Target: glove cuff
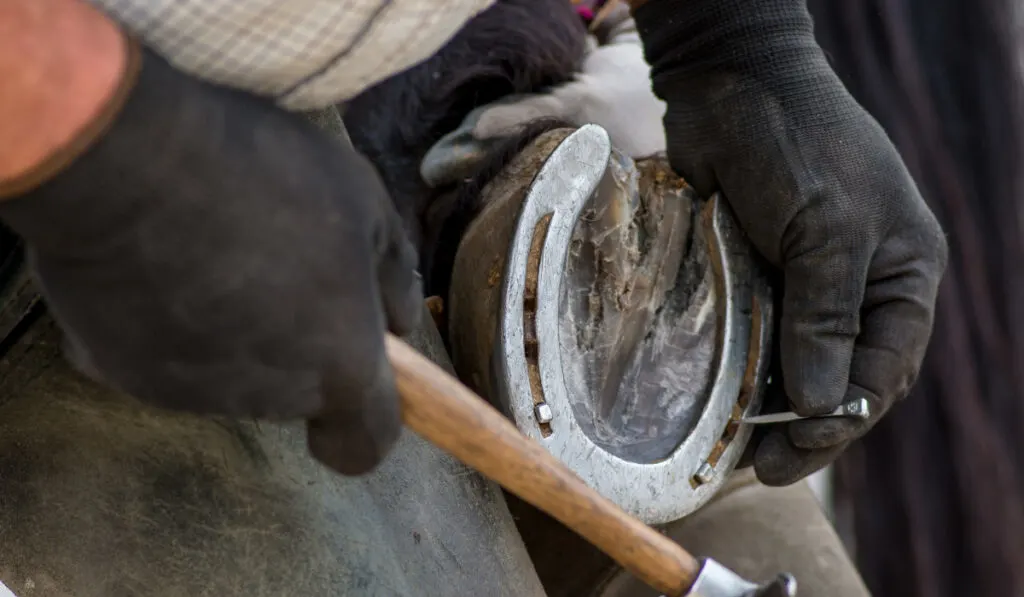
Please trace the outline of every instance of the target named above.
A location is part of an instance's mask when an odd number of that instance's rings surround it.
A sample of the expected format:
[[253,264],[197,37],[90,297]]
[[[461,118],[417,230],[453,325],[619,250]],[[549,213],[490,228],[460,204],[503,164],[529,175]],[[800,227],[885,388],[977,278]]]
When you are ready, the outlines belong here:
[[644,44],[645,58],[652,67],[651,73],[656,82],[660,75],[671,73],[675,76],[699,76],[711,74],[747,74],[761,76],[784,72],[779,66],[805,57],[808,50],[820,52],[813,35],[813,23],[804,0],[650,0],[632,11]]
[[203,86],[178,73],[156,53],[126,35],[130,58],[119,86],[98,116],[69,144],[26,177],[21,178],[17,195],[0,201],[0,218],[36,251],[53,255],[60,253],[77,255],[87,247],[107,244],[123,230],[131,227],[149,210],[156,208],[154,186],[166,184],[163,180],[143,184],[152,174],[151,170],[176,161],[181,156],[171,140],[173,130],[182,126],[180,113],[195,108],[195,89]]
[[137,41],[126,33],[122,38],[126,48],[126,63],[122,77],[114,91],[95,117],[90,121],[65,144],[28,172],[14,179],[0,183],[0,201],[27,193],[47,182],[66,168],[88,150],[110,127],[124,106],[134,87],[141,67],[141,49]]

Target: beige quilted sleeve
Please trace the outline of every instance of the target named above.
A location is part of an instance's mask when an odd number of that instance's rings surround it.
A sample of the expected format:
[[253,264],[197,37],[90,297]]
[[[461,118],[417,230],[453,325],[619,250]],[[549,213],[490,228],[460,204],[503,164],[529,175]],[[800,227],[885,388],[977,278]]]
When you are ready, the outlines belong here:
[[495,0],[90,0],[182,71],[207,80],[274,98],[282,107],[293,110],[311,110],[344,101],[377,82],[429,57],[457,32],[465,22],[491,4]]

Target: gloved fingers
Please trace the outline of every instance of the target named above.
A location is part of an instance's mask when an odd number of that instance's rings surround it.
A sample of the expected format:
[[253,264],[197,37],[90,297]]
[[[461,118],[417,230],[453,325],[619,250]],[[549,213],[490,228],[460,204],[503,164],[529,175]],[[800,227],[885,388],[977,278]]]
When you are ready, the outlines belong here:
[[712,197],[719,189],[719,185],[717,179],[713,170],[709,164],[702,164],[695,166],[690,166],[684,163],[678,166],[676,164],[676,160],[672,161],[673,169],[677,172],[681,174],[686,182],[695,189],[699,196],[707,198]]
[[370,472],[387,454],[397,440],[401,430],[401,420],[397,392],[394,388],[393,376],[389,371],[379,390],[366,393],[366,408],[359,410],[342,410],[330,412],[307,420],[307,443],[311,454],[326,466],[344,475],[353,476]]
[[843,402],[863,398],[868,401],[870,416],[866,419],[850,417],[832,417],[794,421],[788,424],[789,438],[795,447],[807,450],[823,449],[846,444],[864,435],[887,410],[891,404],[875,394],[851,383]]
[[737,470],[753,466],[757,449],[762,440],[777,426],[771,425],[754,425],[750,438],[742,454],[738,460],[736,466]]
[[869,282],[862,307],[861,330],[857,338],[850,367],[849,382],[844,401],[862,398],[868,399],[871,415],[870,419],[837,418],[815,421],[798,421],[790,424],[790,438],[796,446],[808,449],[828,447],[853,440],[863,435],[887,412],[894,402],[906,397],[915,381],[930,338],[934,305],[940,273],[933,267],[922,267],[920,260],[908,258],[890,247],[901,245],[898,238],[882,243],[872,267],[885,274],[874,276],[879,281]]
[[[758,414],[762,414],[784,412],[790,410],[789,401],[780,382],[782,378],[777,347],[773,347],[767,382],[763,392],[763,396]],[[761,424],[763,425],[754,425],[748,442],[736,468],[742,468],[753,466],[758,446],[769,434],[777,431],[783,426]],[[778,325],[778,313],[776,312],[776,325]]]
[[860,312],[867,275],[867,257],[862,264],[857,254],[863,247],[843,247],[836,240],[823,239],[819,242],[805,242],[810,248],[788,259],[784,267],[784,292],[780,336],[780,356],[786,393],[795,412],[805,417],[830,413],[841,404],[847,391],[851,361],[859,328]]
[[933,216],[921,226],[904,226],[899,228],[900,234],[886,240],[876,254],[862,309],[862,331],[857,340],[857,347],[851,366],[850,381],[878,396],[888,405],[907,396],[916,380],[931,337],[939,285],[946,266],[947,252],[944,236]]
[[[419,283],[416,279],[414,254],[402,247],[407,241],[398,216],[386,194],[380,188],[376,211],[365,224],[369,231],[364,241],[349,242],[347,250],[355,253],[341,262],[347,263],[345,275],[334,280],[335,287],[325,289],[324,294],[335,298],[328,304],[321,300],[310,307],[322,310],[317,319],[322,327],[307,332],[308,342],[314,343],[314,354],[319,361],[319,391],[322,408],[307,420],[307,441],[311,453],[327,466],[345,475],[367,473],[383,458],[397,439],[401,428],[399,399],[392,369],[385,350],[385,332],[390,317],[393,325],[411,327],[421,311]],[[379,182],[375,177],[352,179],[352,190],[371,193]]]
[[782,429],[774,429],[768,433],[757,446],[754,457],[754,467],[757,478],[764,484],[770,486],[783,486],[790,485],[831,464],[846,448],[846,443],[819,450],[805,450],[793,446]]
[[398,335],[407,335],[418,327],[422,313],[423,288],[421,275],[417,271],[419,257],[415,247],[409,239],[397,210],[389,202],[386,206],[387,240],[377,264],[377,279],[389,331]]
[[[713,160],[708,159],[701,146],[694,142],[681,143],[668,141],[667,154],[673,170],[679,175],[703,198],[708,199],[721,190],[720,185],[712,164]],[[687,113],[680,115],[678,111],[666,110],[662,120],[667,139],[685,139],[690,136],[697,137],[694,133],[693,120],[699,120],[700,115]]]
[[500,103],[482,113],[473,129],[473,136],[477,139],[487,139],[515,134],[521,127],[536,120],[551,118],[562,119],[571,121],[572,103],[565,103],[579,93],[576,82],[571,82],[544,94],[529,95],[513,103]]
[[344,316],[346,343],[320,372],[320,390],[325,407],[307,422],[307,441],[311,453],[325,465],[345,475],[357,475],[370,471],[383,459],[399,436],[401,425],[399,399],[392,369],[386,356],[382,320],[379,309],[355,308]]
[[[348,250],[356,253],[342,262],[350,262],[352,257],[356,257],[356,263],[365,263],[366,269],[359,265],[360,272],[352,271],[356,266],[350,264],[345,274],[350,281],[349,295],[357,298],[355,305],[369,321],[376,323],[377,313],[368,312],[371,305],[382,305],[386,328],[399,335],[409,333],[417,327],[422,310],[422,283],[418,272],[418,254],[408,235],[403,221],[389,193],[371,162],[350,146],[345,149],[350,159],[347,186],[343,192],[349,196],[366,202],[366,209],[349,217],[353,219],[351,233],[355,237]],[[366,329],[367,333],[380,333],[375,330]]]

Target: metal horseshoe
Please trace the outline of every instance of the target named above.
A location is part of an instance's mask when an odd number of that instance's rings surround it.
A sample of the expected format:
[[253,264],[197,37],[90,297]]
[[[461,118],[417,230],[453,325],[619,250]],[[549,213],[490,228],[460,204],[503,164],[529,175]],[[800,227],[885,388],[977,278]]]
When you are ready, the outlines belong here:
[[522,206],[508,255],[502,298],[503,304],[492,365],[501,398],[518,428],[567,465],[591,487],[648,524],[661,524],[683,517],[707,502],[721,487],[741,456],[754,428],[739,421],[759,411],[767,369],[772,318],[771,292],[745,236],[740,230],[727,204],[717,194],[704,204],[701,218],[715,280],[718,346],[713,388],[695,427],[667,458],[647,464],[624,460],[599,447],[576,425],[562,374],[562,354],[556,342],[540,343],[534,367],[538,369],[543,402],[536,401],[524,348],[524,294],[527,282],[527,265],[539,221],[550,216],[539,264],[535,314],[536,330],[558,329],[560,285],[564,279],[571,236],[586,202],[598,187],[613,149],[607,131],[596,125],[586,125],[573,132],[556,147],[535,177]]

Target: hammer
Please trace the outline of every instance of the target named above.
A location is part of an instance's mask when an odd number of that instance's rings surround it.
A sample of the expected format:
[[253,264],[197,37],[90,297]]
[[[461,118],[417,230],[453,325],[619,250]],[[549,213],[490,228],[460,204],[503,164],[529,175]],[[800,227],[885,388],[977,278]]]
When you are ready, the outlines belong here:
[[638,578],[667,597],[796,597],[796,580],[788,574],[780,574],[773,582],[760,586],[747,581],[711,559],[698,560],[661,533],[632,517],[588,486],[552,455],[525,436],[499,412],[461,383],[400,339],[389,334],[386,339],[386,350],[394,371],[405,424],[416,433],[564,524],[603,551]]

